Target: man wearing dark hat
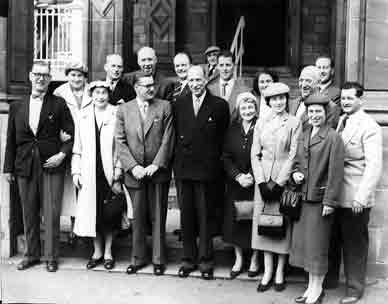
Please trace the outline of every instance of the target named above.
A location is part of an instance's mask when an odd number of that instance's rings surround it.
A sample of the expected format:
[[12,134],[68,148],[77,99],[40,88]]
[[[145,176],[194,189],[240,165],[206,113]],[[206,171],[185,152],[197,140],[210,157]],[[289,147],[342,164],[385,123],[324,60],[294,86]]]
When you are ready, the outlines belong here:
[[202,65],[203,69],[204,69],[206,78],[207,78],[208,82],[212,82],[211,81],[219,76],[219,73],[216,67],[217,67],[217,59],[220,52],[220,48],[217,46],[210,46],[206,49],[205,53],[206,59],[206,64]]

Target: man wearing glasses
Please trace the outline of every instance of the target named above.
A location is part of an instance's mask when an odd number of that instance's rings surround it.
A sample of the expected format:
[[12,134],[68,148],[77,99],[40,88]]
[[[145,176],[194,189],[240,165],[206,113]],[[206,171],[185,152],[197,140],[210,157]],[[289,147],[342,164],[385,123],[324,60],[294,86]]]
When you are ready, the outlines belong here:
[[132,255],[131,262],[127,270],[127,274],[133,274],[148,264],[146,241],[148,223],[152,224],[152,261],[155,275],[164,275],[166,261],[165,244],[165,231],[167,211],[169,185],[171,178],[171,163],[174,141],[174,134],[171,105],[168,101],[155,98],[155,85],[153,76],[140,72],[135,75],[134,88],[136,92],[136,98],[130,102],[120,105],[117,114],[117,120],[115,133],[118,155],[124,170],[124,183],[128,190],[133,205],[132,248]]
[[[4,173],[9,182],[17,182],[22,208],[26,245],[24,257],[17,267],[18,270],[24,270],[39,263],[41,258],[40,237],[40,207],[43,211],[44,223],[44,254],[43,258],[46,262],[47,271],[54,272],[58,269],[57,261],[59,254],[59,238],[61,203],[63,191],[65,160],[71,153],[73,144],[74,124],[69,110],[65,102],[62,98],[46,93],[51,80],[50,67],[46,62],[34,62],[29,78],[31,83],[31,95],[21,102],[11,104],[8,121],[7,140],[4,164]],[[59,135],[63,132],[67,134],[65,140]]]

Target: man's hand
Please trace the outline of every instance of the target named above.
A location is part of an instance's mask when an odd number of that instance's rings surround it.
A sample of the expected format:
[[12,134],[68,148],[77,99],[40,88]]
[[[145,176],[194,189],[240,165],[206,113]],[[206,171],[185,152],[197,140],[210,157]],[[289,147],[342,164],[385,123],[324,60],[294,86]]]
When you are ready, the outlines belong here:
[[63,143],[71,139],[71,135],[67,134],[65,131],[61,130],[60,131],[60,139],[62,143]]
[[364,208],[364,206],[362,204],[355,200],[353,200],[352,205],[352,210],[354,214],[358,214],[362,212]]
[[79,174],[74,174],[72,178],[73,178],[73,183],[77,189],[81,189],[82,188],[81,175]]
[[112,191],[116,194],[122,193],[123,192],[122,185],[120,182],[116,181],[114,181],[112,187]]
[[55,168],[57,167],[62,163],[66,156],[66,154],[62,152],[60,152],[52,156],[48,159],[46,161],[43,165],[44,168]]
[[335,209],[332,207],[325,205],[324,204],[322,211],[322,216],[326,216],[331,214],[333,213]]
[[244,188],[246,188],[252,185],[253,183],[253,179],[251,175],[249,174],[240,174],[236,177],[236,181]]
[[11,173],[4,173],[5,178],[8,183],[13,183],[15,180],[15,178],[13,174]]
[[299,172],[294,172],[292,176],[296,184],[301,184],[303,182],[304,178],[304,177],[303,173]]
[[150,165],[145,168],[145,173],[147,176],[152,177],[155,172],[159,169],[159,167],[153,164]]
[[140,180],[144,177],[146,173],[145,168],[139,165],[135,166],[132,170],[132,175],[136,178],[134,179]]

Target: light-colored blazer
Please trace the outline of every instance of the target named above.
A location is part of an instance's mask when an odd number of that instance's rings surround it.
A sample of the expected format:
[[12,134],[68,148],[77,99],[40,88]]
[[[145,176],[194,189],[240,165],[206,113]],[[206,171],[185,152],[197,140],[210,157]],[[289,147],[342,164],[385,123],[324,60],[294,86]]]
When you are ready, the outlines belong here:
[[289,178],[293,165],[297,149],[298,138],[301,132],[301,123],[295,116],[285,113],[280,119],[276,118],[275,113],[258,120],[255,127],[253,137],[253,142],[251,150],[251,162],[256,184],[269,181],[270,178],[279,185],[283,186]]
[[149,104],[146,118],[143,123],[136,99],[120,106],[117,113],[117,121],[115,131],[115,135],[118,151],[118,155],[125,173],[125,184],[129,187],[136,188],[140,187],[141,182],[134,178],[131,171],[136,165],[140,165],[144,167],[153,164],[159,167],[158,171],[150,178],[154,182],[168,182],[171,178],[171,161],[174,145],[175,135],[172,118],[172,112],[171,105],[168,101],[154,98]]
[[[362,110],[360,110],[349,116],[341,136],[343,140],[345,148],[344,171],[344,177],[343,186],[341,194],[340,207],[351,208],[354,199],[366,207],[372,207],[375,203],[375,197],[374,193],[382,171],[382,161],[383,156],[382,135],[381,127],[367,114]],[[338,126],[339,129],[345,116],[341,116]]]
[[[76,217],[74,231],[77,235],[82,236],[95,237],[96,233],[95,229],[96,227],[96,138],[94,106],[91,106],[84,109],[80,112],[79,121],[76,125],[76,131],[73,149],[72,164],[72,174],[81,174],[82,188],[78,191]],[[102,125],[100,131],[100,146],[101,156],[104,172],[110,186],[113,182],[114,167],[121,167],[116,155],[116,148],[114,140],[114,131],[116,119],[116,106],[108,105],[105,111]]]

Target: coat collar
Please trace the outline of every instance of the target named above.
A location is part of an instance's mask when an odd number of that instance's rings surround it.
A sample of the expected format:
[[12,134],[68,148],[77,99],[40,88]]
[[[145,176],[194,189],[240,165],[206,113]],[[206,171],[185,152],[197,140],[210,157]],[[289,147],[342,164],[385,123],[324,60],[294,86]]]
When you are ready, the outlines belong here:
[[304,147],[307,148],[317,144],[321,142],[326,138],[330,128],[330,126],[326,124],[325,125],[321,127],[315,135],[311,138],[310,138],[312,130],[312,126],[309,126],[304,133]]
[[[362,121],[363,115],[365,113],[361,108],[360,110],[353,114],[349,116],[348,120],[347,121],[346,126],[341,135],[342,139],[343,139],[344,145],[347,145],[357,132],[359,129],[358,125],[362,125],[362,123],[357,123]],[[345,115],[344,115],[340,118],[337,129],[341,126],[342,122],[345,117]]]

